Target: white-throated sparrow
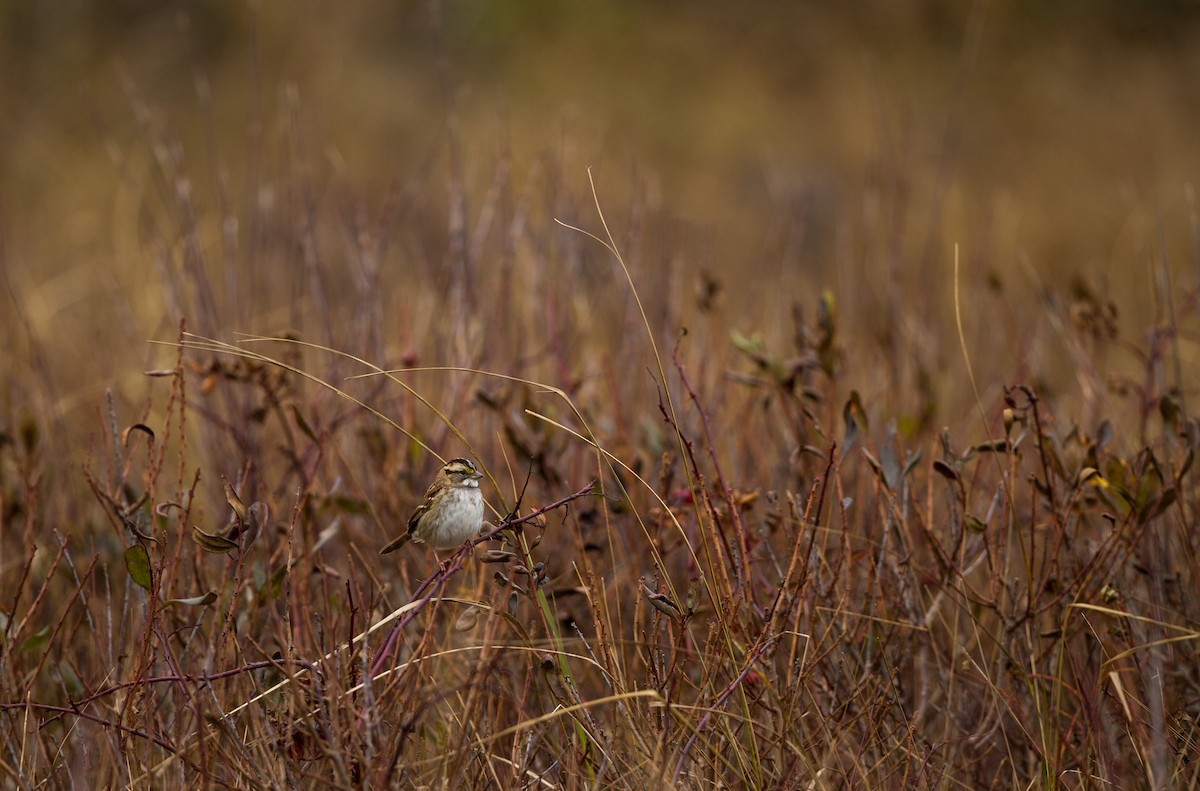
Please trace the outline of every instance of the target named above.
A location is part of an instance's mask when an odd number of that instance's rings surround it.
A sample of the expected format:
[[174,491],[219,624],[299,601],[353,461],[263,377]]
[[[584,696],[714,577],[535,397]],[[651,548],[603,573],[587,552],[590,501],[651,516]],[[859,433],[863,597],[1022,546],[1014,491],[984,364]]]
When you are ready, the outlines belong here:
[[477,535],[482,525],[484,506],[478,480],[483,477],[472,462],[462,458],[454,458],[444,464],[409,520],[406,531],[381,549],[380,554],[386,554],[399,548],[409,541],[424,542],[439,550],[456,548]]

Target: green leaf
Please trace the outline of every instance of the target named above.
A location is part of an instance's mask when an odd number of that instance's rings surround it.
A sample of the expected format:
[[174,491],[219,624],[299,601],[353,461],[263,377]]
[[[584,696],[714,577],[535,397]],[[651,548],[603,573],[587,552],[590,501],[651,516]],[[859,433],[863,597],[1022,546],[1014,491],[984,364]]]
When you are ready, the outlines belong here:
[[730,331],[730,340],[736,349],[746,355],[756,358],[762,354],[762,344],[761,340],[757,338],[753,339],[748,338],[735,329]]
[[325,503],[329,508],[343,513],[355,515],[364,515],[369,513],[369,508],[365,500],[344,495],[334,495],[327,498]]
[[21,643],[20,650],[24,652],[35,652],[40,650],[48,644],[52,631],[51,625],[47,625],[31,635]]
[[1123,460],[1114,455],[1107,459],[1103,473],[1105,479],[1112,485],[1116,487],[1128,488],[1130,479],[1128,467]]
[[287,564],[282,564],[275,569],[259,590],[259,597],[264,601],[269,601],[279,596],[282,590],[287,571]]
[[820,367],[827,376],[834,376],[837,359],[837,352],[835,342],[837,327],[837,309],[835,297],[831,290],[826,289],[822,294],[818,304],[817,330],[818,329],[816,346]]
[[150,590],[152,583],[152,574],[148,552],[141,543],[130,546],[124,553],[125,564],[132,580],[144,589]]
[[1173,430],[1177,430],[1182,418],[1182,409],[1180,404],[1174,393],[1172,392],[1163,395],[1160,399],[1159,404],[1159,410],[1165,426]]
[[1151,467],[1141,475],[1135,496],[1135,508],[1140,511],[1146,509],[1148,505],[1155,501],[1159,495],[1162,481],[1155,468]]
[[[1069,481],[1071,476],[1066,473],[1066,467],[1063,462],[1059,453],[1059,446],[1057,440],[1048,434],[1043,434],[1041,438],[1041,452],[1052,470],[1060,480]],[[1048,487],[1049,481],[1043,483]]]
[[85,688],[78,675],[67,660],[61,660],[58,665],[59,674],[68,693],[71,698],[77,699],[83,696],[86,692]]

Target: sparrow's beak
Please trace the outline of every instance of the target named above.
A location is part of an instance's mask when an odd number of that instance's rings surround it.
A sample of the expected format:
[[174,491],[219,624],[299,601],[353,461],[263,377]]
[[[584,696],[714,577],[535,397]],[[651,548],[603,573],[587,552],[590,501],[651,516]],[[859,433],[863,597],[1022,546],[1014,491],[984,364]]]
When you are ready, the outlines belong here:
[[483,473],[477,471],[471,475],[472,478],[476,480],[482,479],[484,477]]

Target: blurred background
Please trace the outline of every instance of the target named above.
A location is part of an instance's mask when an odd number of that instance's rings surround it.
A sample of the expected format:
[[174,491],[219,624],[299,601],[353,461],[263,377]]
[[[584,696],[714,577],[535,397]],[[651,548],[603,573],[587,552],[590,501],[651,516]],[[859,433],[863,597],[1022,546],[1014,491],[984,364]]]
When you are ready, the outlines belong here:
[[[604,235],[588,185],[590,167],[601,205],[663,342],[692,331],[691,352],[727,350],[732,330],[784,352],[800,309],[809,321],[826,289],[836,298],[842,353],[855,362],[868,406],[892,399],[891,414],[919,411],[936,393],[954,416],[969,405],[954,323],[952,261],[959,245],[966,335],[986,394],[1020,378],[1052,391],[1077,384],[1063,322],[1078,320],[1093,344],[1123,338],[1138,342],[1172,310],[1171,294],[1194,283],[1200,258],[1194,189],[1200,166],[1200,53],[1195,2],[777,2],[745,6],[720,2],[434,2],[381,4],[214,2],[82,2],[4,4],[0,11],[0,270],[3,274],[3,398],[8,416],[32,407],[68,431],[92,425],[106,388],[132,410],[152,389],[142,370],[172,365],[175,353],[147,341],[174,341],[181,316],[193,331],[231,341],[235,332],[294,333],[394,366],[403,359],[513,371],[545,349],[531,339],[603,337],[619,359],[623,334],[637,331],[622,273],[602,248],[555,219]],[[552,308],[559,298],[588,303],[569,328]],[[1117,342],[1110,374],[1141,364]]]
[[[174,746],[192,743],[213,776],[264,786],[322,776],[382,787],[394,766],[446,780],[449,765],[494,782],[476,725],[512,741],[513,778],[576,778],[578,734],[598,732],[604,782],[661,783],[703,749],[697,769],[753,787],[811,774],[814,784],[1028,786],[1147,776],[1147,788],[1194,775],[1197,738],[1195,489],[1197,332],[1200,315],[1200,3],[1193,0],[854,0],[847,2],[424,0],[420,2],[11,0],[0,2],[0,608],[0,707],[4,769],[27,784],[131,786]],[[358,660],[294,690],[294,713],[314,710],[304,690],[325,688],[330,738],[287,769],[269,703],[238,721],[246,742],[192,738],[213,711],[253,697],[256,678],[200,676],[276,655],[314,661],[404,600],[433,569],[424,549],[376,555],[406,522],[440,465],[436,455],[478,459],[495,516],[556,501],[595,479],[603,490],[541,524],[519,565],[554,602],[536,607],[481,563],[453,580],[494,604],[478,646],[501,646],[500,601],[528,625],[529,652],[458,654],[475,622],[431,617],[418,649],[441,663],[379,709],[343,706]],[[556,628],[592,657],[578,687],[551,673],[543,650]],[[570,701],[610,702],[650,680],[673,710],[628,701],[555,730]],[[168,739],[131,748],[108,716]],[[676,640],[660,583],[690,612]],[[325,384],[244,358],[259,351]],[[91,706],[95,723],[66,717],[68,700]],[[286,335],[302,343],[244,342],[245,334]],[[29,701],[58,705],[34,728]],[[406,372],[362,380],[365,363]],[[1017,402],[1003,425],[1005,387],[1017,385]],[[181,323],[200,337],[180,352]]]

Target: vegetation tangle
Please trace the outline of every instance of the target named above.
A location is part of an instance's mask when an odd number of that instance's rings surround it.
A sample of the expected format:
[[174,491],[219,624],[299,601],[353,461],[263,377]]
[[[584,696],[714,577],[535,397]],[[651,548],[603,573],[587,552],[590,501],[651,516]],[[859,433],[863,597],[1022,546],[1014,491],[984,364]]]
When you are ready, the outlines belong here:
[[[112,210],[139,238],[139,279],[170,312],[142,366],[140,349],[105,352],[138,381],[93,398],[84,425],[56,423],[50,396],[5,402],[0,438],[0,785],[5,788],[1048,789],[1194,788],[1200,785],[1200,494],[1194,346],[1200,290],[1157,258],[1146,278],[1154,315],[1148,327],[1128,327],[1102,289],[1082,278],[1069,289],[977,265],[980,256],[937,247],[920,283],[882,253],[907,227],[857,227],[853,238],[884,240],[826,284],[755,273],[748,299],[721,272],[672,257],[668,219],[636,190],[617,198],[594,186],[576,159],[545,154],[520,175],[507,152],[464,166],[454,128],[448,158],[374,202],[310,165],[298,99],[286,91],[278,120],[237,174],[249,185],[240,199],[219,159],[209,175],[131,86],[140,137],[112,159],[123,184],[149,184],[133,211]],[[417,543],[381,558],[445,459],[468,458],[483,474],[487,527],[474,546],[438,551]],[[904,196],[882,190],[881,224]],[[31,382],[55,361],[30,355]]]

